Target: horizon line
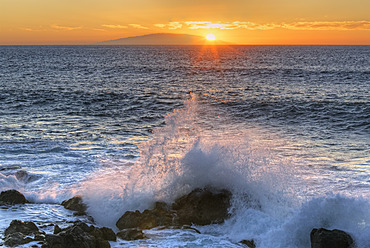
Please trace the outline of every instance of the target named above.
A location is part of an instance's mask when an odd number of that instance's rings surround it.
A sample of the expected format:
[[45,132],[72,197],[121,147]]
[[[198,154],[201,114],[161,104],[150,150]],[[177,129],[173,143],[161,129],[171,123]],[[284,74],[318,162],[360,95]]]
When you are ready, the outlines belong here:
[[0,46],[369,46],[370,44],[349,44],[345,43],[341,44],[319,44],[321,43],[315,44],[298,44],[300,43],[294,44],[238,44],[234,43],[224,44],[209,44],[211,43],[205,44],[159,44],[112,44],[114,45],[90,43],[88,44],[0,44]]

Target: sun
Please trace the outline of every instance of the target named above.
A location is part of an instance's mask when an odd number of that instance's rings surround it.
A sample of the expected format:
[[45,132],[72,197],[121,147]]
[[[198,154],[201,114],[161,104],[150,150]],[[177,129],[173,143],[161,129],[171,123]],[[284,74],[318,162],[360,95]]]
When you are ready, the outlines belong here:
[[212,41],[216,39],[215,35],[211,33],[207,35],[206,34],[206,39],[210,41]]

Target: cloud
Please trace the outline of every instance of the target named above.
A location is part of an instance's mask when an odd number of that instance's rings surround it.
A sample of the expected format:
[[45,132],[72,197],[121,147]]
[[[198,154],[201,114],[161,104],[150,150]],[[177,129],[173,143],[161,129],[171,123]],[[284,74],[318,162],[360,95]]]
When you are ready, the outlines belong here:
[[269,30],[277,28],[282,28],[292,30],[358,30],[370,30],[370,21],[342,21],[322,22],[318,21],[306,22],[279,23],[271,23],[261,24],[252,22],[244,21],[222,22],[200,21],[183,21],[181,22],[170,22],[166,24],[155,24],[154,26],[161,28],[170,29],[188,28],[189,29],[211,29],[232,30],[236,29],[259,30]]
[[31,32],[36,31],[40,31],[38,30],[33,29],[31,28],[20,28],[21,30]]
[[121,25],[107,24],[103,24],[105,25],[101,25],[101,26],[114,29],[125,29],[129,27]]
[[147,27],[143,26],[139,24],[128,24],[129,26],[134,28],[141,29],[150,29]]
[[274,24],[259,24],[252,22],[244,22],[240,21],[228,22],[221,23],[223,22],[217,22],[215,23],[209,22],[188,21],[184,23],[191,29],[201,29],[199,28],[210,29],[212,28],[217,29],[237,29],[241,28],[251,30],[266,30],[275,28],[277,26]]
[[179,29],[183,27],[183,23],[182,25],[180,22],[170,22],[167,24],[154,24],[154,26],[161,28],[174,29]]
[[77,27],[65,26],[55,25],[51,25],[51,28],[59,30],[64,30],[69,31],[83,28],[81,27]]
[[370,30],[370,21],[346,21],[326,22],[322,22],[317,21],[313,22],[298,22],[287,24],[282,24],[281,27],[283,28],[295,30]]
[[231,22],[220,22],[200,21],[186,21],[182,22],[171,22],[168,24],[156,24],[155,26],[163,28],[174,29],[183,27],[183,25],[190,29],[226,29],[230,30],[237,29],[242,29],[240,28],[251,30],[263,30],[272,29],[276,27],[276,25],[272,24],[267,24],[269,25],[263,24],[263,25],[250,22],[235,21]]
[[91,30],[103,32],[107,32],[108,31],[104,29],[94,28]]

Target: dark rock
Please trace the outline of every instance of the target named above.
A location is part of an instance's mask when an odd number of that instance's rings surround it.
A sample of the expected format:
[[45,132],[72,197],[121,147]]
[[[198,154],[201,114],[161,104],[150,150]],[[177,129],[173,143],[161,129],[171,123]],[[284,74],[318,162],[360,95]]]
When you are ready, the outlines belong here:
[[188,225],[184,225],[180,228],[183,230],[192,230],[199,234],[201,234],[201,232],[197,229]]
[[45,242],[42,246],[42,248],[63,248],[66,242],[65,243],[64,237],[53,234],[46,234],[45,241],[46,239],[46,244]]
[[86,223],[78,222],[73,225],[59,231],[57,235],[55,234],[49,234],[45,236],[46,244],[42,246],[45,248],[62,248],[66,247],[73,248],[109,248],[110,246],[109,242],[105,237],[104,233],[107,232],[106,229],[102,230],[93,226],[88,226]]
[[135,228],[146,229],[150,229],[158,226],[169,225],[173,224],[174,218],[174,213],[169,210],[169,206],[164,203],[156,202],[154,209],[150,210],[146,210],[142,213],[138,211],[132,212],[134,211],[128,211],[117,221],[116,225],[120,230],[123,229]]
[[[29,221],[25,222],[18,220],[13,220],[10,224],[8,228],[4,231],[5,238],[4,239],[4,244],[8,246],[16,246],[28,243],[32,241],[36,241],[44,239],[43,238],[43,233],[40,232],[38,228],[34,223]],[[30,237],[27,236],[34,235],[34,239]]]
[[177,220],[178,224],[183,225],[192,225],[190,224],[201,225],[216,224],[223,223],[225,219],[229,217],[228,209],[230,206],[230,200],[232,195],[230,191],[225,190],[217,191],[213,191],[206,189],[196,189],[189,194],[179,198],[175,202],[172,206],[172,210],[176,210],[177,216]]
[[144,239],[146,238],[143,232],[140,230],[136,228],[129,228],[131,229],[126,229],[122,230],[117,233],[117,237],[124,240],[133,240]]
[[40,178],[39,176],[30,174],[26,171],[24,170],[20,170],[15,173],[15,177],[20,181],[26,183],[34,181]]
[[23,194],[19,192],[16,190],[9,190],[5,191],[2,191],[0,195],[0,204],[23,204],[27,203],[27,201]]
[[8,228],[7,228],[4,233],[6,237],[7,236],[14,233],[21,233],[24,235],[33,235],[38,234],[40,233],[38,227],[32,222],[28,221],[24,222],[19,220],[13,220],[10,224]]
[[57,225],[55,225],[54,228],[54,232],[52,233],[57,234],[59,233],[63,230]]
[[142,213],[138,211],[128,211],[122,215],[120,219],[117,221],[116,226],[120,229],[138,228],[141,229],[149,229],[160,226],[174,226],[193,225],[191,224],[199,225],[218,224],[224,222],[225,219],[229,217],[228,209],[230,206],[231,193],[226,190],[222,190],[196,189],[189,194],[179,198],[172,204],[172,208],[168,205],[166,203],[160,202],[155,203],[154,209],[148,210],[144,210]]
[[65,207],[65,208],[73,211],[77,211],[73,214],[78,215],[86,215],[87,206],[84,204],[82,199],[81,196],[76,196],[68,200],[64,201],[63,201],[61,205]]
[[337,229],[331,231],[323,228],[319,228],[321,229],[313,229],[311,232],[310,236],[311,244],[311,248],[348,248],[353,247],[354,242],[351,236],[345,232]]
[[161,226],[156,229],[158,230],[173,229],[189,230],[192,230],[199,234],[201,234],[201,232],[197,229],[188,225],[184,225],[182,226],[178,225],[174,226],[173,225],[171,226]]
[[15,175],[17,179],[17,180],[22,181],[27,181],[27,179],[29,176],[28,172],[24,170],[20,170],[16,172]]
[[35,234],[34,239],[32,240],[37,241],[41,241],[45,240],[45,234],[40,234],[42,233],[38,234]]
[[27,237],[27,236],[19,232],[14,232],[16,233],[12,233],[6,236],[4,240],[4,245],[12,247],[21,245],[34,241],[31,237]]
[[103,235],[103,239],[106,240],[112,241],[116,241],[116,235],[112,229],[106,227],[102,227],[101,229],[100,227],[100,231],[101,231]]
[[0,168],[0,171],[4,171],[11,170],[21,169],[23,167],[16,165],[14,166],[4,167]]
[[243,240],[241,241],[240,242],[240,243],[245,245],[249,247],[250,248],[256,248],[256,246],[254,240]]

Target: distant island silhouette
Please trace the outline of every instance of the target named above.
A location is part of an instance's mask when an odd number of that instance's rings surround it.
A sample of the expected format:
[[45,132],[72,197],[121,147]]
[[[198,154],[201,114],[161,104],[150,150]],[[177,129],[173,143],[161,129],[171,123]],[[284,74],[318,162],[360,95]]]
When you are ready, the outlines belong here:
[[95,43],[97,45],[202,45],[206,44],[225,45],[229,43],[219,40],[209,41],[205,37],[194,35],[184,34],[162,33],[153,33],[155,34],[150,34],[139,36],[123,38]]

